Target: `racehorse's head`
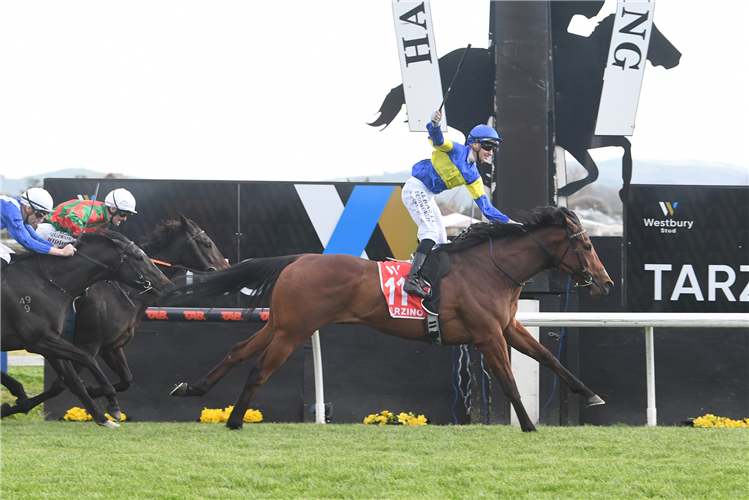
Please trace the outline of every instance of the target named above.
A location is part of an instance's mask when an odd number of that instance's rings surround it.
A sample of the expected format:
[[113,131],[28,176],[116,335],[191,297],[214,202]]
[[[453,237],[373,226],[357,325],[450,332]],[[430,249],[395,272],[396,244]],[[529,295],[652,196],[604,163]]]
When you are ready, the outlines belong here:
[[159,295],[174,286],[168,279],[156,266],[143,251],[131,241],[119,233],[106,230],[96,232],[89,237],[81,239],[85,243],[94,242],[92,237],[100,236],[109,241],[106,245],[92,246],[85,244],[80,248],[79,253],[86,255],[91,258],[99,261],[99,265],[103,265],[109,268],[108,278],[155,295]]
[[179,225],[184,232],[186,238],[188,257],[186,267],[201,271],[214,271],[230,267],[227,261],[219,251],[215,244],[195,222],[186,218],[180,213]]
[[171,220],[157,226],[152,235],[147,241],[141,241],[141,247],[155,263],[164,266],[163,271],[171,278],[177,270],[176,265],[195,271],[208,272],[230,267],[214,243],[196,223],[180,214],[179,220]]
[[591,295],[594,296],[607,295],[614,284],[603,265],[598,257],[586,229],[581,225],[577,215],[563,207],[558,208],[565,215],[566,238],[569,246],[560,259],[559,269],[571,276],[578,286],[589,286]]

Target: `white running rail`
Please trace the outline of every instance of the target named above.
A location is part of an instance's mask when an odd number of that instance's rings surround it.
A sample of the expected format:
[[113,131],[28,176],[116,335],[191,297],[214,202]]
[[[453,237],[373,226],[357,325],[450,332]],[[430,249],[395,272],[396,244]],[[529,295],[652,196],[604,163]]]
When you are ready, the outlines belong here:
[[548,312],[528,313],[518,312],[515,318],[527,327],[645,327],[646,347],[647,394],[648,401],[647,414],[647,426],[657,426],[657,420],[655,386],[655,372],[653,330],[655,327],[662,328],[690,328],[694,327],[729,328],[749,328],[749,313],[570,313]]

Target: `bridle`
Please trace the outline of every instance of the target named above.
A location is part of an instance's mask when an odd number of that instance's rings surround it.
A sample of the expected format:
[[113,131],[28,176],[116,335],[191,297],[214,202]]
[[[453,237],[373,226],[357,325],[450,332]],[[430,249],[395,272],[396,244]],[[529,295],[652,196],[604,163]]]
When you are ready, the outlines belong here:
[[[215,269],[205,257],[198,248],[198,244],[195,240],[199,235],[205,234],[205,230],[202,230],[186,239],[188,246],[196,259],[203,264],[204,268],[207,270]],[[151,259],[151,261],[158,265],[169,267],[174,266],[170,263],[155,259]],[[184,266],[178,266],[184,268]]]
[[[118,276],[117,281],[121,282],[135,288],[141,289],[143,294],[150,291],[153,287],[151,282],[144,277],[136,268],[134,264],[129,259],[125,252],[133,246],[134,242],[130,242],[123,250],[115,244],[120,257],[120,262],[117,268],[113,268],[83,253],[79,252],[74,253],[74,256],[79,256],[113,273]],[[41,255],[40,253],[38,264],[40,271],[49,282],[70,298],[73,299],[72,295],[53,280],[41,265]],[[133,279],[122,274],[118,269],[126,262],[138,277],[138,279]]]
[[[593,285],[593,278],[587,270],[574,240],[587,232],[586,228],[574,233],[567,225],[566,230],[569,240],[569,244],[561,258],[545,246],[527,227],[522,227],[536,244],[548,254],[553,257],[558,264],[556,267],[563,266],[568,269],[574,274],[581,276],[584,280],[584,284],[575,283],[575,287],[587,287]],[[571,247],[574,251],[582,269],[577,270],[566,264],[563,260]],[[512,277],[497,264],[493,254],[492,240],[490,237],[490,251],[493,263],[496,267],[512,281],[516,284],[521,287],[527,283],[522,283]]]

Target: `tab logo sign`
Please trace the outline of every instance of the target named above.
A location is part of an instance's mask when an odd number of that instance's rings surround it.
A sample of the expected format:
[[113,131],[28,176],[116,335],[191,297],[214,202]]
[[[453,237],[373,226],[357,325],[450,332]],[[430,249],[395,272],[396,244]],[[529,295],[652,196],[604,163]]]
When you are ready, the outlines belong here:
[[692,229],[695,221],[689,220],[676,220],[672,218],[674,215],[679,202],[666,202],[660,201],[659,205],[664,216],[670,218],[665,220],[660,220],[653,218],[643,218],[643,222],[646,227],[656,227],[660,228],[660,233],[667,234],[675,234],[678,228],[684,228],[688,230]]

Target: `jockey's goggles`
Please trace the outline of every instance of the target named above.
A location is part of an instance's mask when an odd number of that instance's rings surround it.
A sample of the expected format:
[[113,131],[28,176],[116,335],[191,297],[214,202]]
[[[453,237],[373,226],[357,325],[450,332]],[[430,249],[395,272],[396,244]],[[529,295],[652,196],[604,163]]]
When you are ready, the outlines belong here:
[[127,217],[133,215],[133,214],[134,213],[123,210],[119,210],[117,215],[118,215],[121,217]]
[[486,141],[481,141],[480,144],[481,148],[486,151],[496,152],[498,148],[498,144],[496,142]]
[[35,217],[39,220],[43,219],[47,214],[46,212],[40,211],[35,211],[34,213]]

